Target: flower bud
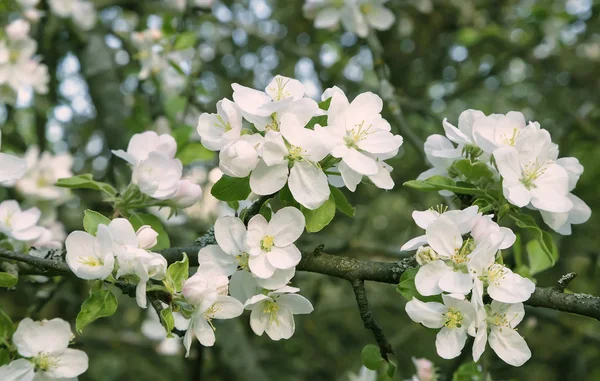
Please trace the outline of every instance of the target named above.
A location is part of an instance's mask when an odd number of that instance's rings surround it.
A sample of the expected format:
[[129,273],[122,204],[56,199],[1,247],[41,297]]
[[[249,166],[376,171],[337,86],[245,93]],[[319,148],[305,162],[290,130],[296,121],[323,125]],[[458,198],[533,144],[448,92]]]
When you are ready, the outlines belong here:
[[18,19],[9,24],[6,28],[6,32],[10,40],[22,40],[26,39],[29,33],[30,29],[30,24],[26,21],[22,19]]
[[148,225],[144,225],[139,228],[136,233],[139,248],[144,249],[149,249],[153,247],[157,244],[157,240],[158,234],[152,227]]
[[417,261],[419,265],[424,265],[437,259],[438,255],[431,247],[427,246],[422,246],[417,249],[416,257],[415,255]]
[[240,178],[248,176],[258,163],[258,154],[255,148],[249,143],[243,140],[238,140],[228,145],[220,152],[219,156],[220,162],[219,167],[223,173],[230,176]]
[[199,201],[202,195],[202,190],[200,185],[196,184],[189,179],[182,179],[179,183],[179,188],[177,192],[173,197],[173,201],[175,202],[178,207],[185,208],[189,207]]
[[417,358],[419,359],[413,357],[412,360],[417,370],[417,376],[420,381],[433,381],[437,379],[437,377],[434,365],[430,360],[423,358]]

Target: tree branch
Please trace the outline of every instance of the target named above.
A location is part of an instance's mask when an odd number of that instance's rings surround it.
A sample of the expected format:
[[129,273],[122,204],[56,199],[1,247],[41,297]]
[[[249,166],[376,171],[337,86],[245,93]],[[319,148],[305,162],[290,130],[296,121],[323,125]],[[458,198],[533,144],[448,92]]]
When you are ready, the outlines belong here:
[[380,352],[383,358],[388,362],[388,354],[394,354],[391,344],[387,340],[381,327],[375,320],[368,304],[368,300],[363,280],[357,279],[351,281],[351,283],[356,299],[360,315],[365,328],[372,331],[379,346]]

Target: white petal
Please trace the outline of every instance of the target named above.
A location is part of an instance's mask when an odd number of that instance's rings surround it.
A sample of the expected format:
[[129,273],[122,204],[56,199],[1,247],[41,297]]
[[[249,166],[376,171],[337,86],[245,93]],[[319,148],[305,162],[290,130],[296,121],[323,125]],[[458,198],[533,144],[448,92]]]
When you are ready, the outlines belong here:
[[445,327],[440,330],[436,336],[436,342],[435,342],[438,355],[445,359],[451,359],[459,356],[465,344],[467,336],[465,328],[451,328]]
[[526,206],[530,203],[531,199],[531,194],[529,190],[519,181],[513,182],[505,180],[503,184],[503,193],[507,200],[513,204],[517,206],[522,207]]
[[236,255],[245,250],[246,228],[243,222],[237,217],[226,216],[218,219],[215,224],[214,228],[215,236],[217,242],[223,251],[232,255]]
[[453,270],[445,264],[443,260],[435,260],[424,265],[420,268],[415,278],[415,285],[418,292],[422,295],[427,296],[440,294],[442,290],[439,286],[439,282],[443,275]]
[[294,320],[293,315],[287,308],[280,308],[277,312],[276,321],[269,321],[266,327],[265,326],[265,331],[270,338],[275,341],[282,339],[289,339],[293,334],[295,330],[295,324]]
[[504,273],[501,278],[492,283],[488,286],[487,290],[491,298],[497,301],[505,303],[518,303],[523,302],[529,299],[531,295],[535,290],[535,286],[532,281],[517,274],[514,274],[509,268],[501,268],[504,266],[495,263],[489,271],[503,271]]
[[265,279],[259,278],[255,278],[256,283],[261,287],[270,290],[276,290],[282,288],[288,284],[295,274],[295,268],[293,267],[289,269],[276,269],[274,273],[271,277]]
[[415,322],[420,323],[429,328],[434,328],[434,329],[443,327],[446,319],[444,315],[449,309],[442,304],[435,302],[423,302],[415,298],[406,303],[405,309],[409,317]]
[[342,160],[352,169],[360,174],[365,175],[374,175],[378,172],[378,168],[375,160],[368,156],[360,152],[353,148],[349,148],[343,157]]
[[13,361],[6,365],[0,367],[0,379],[4,381],[32,381],[34,378],[34,365],[26,359],[18,359]]
[[235,298],[244,303],[253,296],[258,294],[262,291],[255,279],[248,271],[242,270],[234,273],[231,277],[229,288],[230,295]]
[[518,150],[511,146],[504,146],[506,147],[501,147],[495,150],[493,153],[498,169],[502,177],[506,180],[513,182],[519,182],[521,175],[521,169],[519,161]]
[[531,352],[525,341],[515,330],[504,327],[501,329],[493,328],[490,333],[489,338],[489,342],[490,346],[501,359],[510,365],[515,366],[520,366],[522,365],[531,358]]
[[323,171],[315,165],[302,160],[301,162],[295,162],[290,172],[288,186],[295,200],[307,208],[313,210],[319,207],[329,198],[330,192],[327,177]]
[[253,192],[260,195],[270,195],[280,190],[287,182],[289,170],[287,160],[280,164],[275,165],[268,167],[262,159],[251,173],[250,180],[250,186]]
[[363,175],[355,171],[348,166],[345,162],[341,161],[338,165],[338,169],[341,175],[344,184],[350,191],[355,192],[357,185],[361,182]]
[[260,308],[256,308],[251,311],[250,318],[250,324],[251,328],[256,335],[261,336],[264,332],[267,318]]
[[441,256],[448,258],[452,257],[455,253],[455,250],[461,248],[463,241],[462,236],[456,225],[447,217],[442,216],[429,225],[426,231],[427,238],[430,246]]
[[249,261],[249,267],[252,273],[253,274],[260,278],[268,278],[272,276],[276,269],[267,259],[267,254],[262,254],[257,256],[250,256]]
[[115,243],[121,245],[138,247],[137,238],[134,230],[132,225],[127,219],[121,218],[117,218],[112,220],[108,226],[112,237],[114,242]]
[[263,215],[258,214],[251,218],[248,224],[248,229],[246,237],[246,245],[250,248],[252,256],[253,249],[257,249],[258,253],[262,252],[261,246],[261,242],[263,238],[267,235],[267,231],[268,223]]
[[299,250],[296,246],[292,244],[281,248],[276,246],[272,247],[270,252],[267,253],[267,258],[270,264],[274,267],[278,269],[289,269],[296,266],[300,262],[301,258],[301,254]]
[[476,363],[480,358],[484,351],[487,344],[487,326],[484,322],[478,329],[473,344],[472,353],[473,359]]
[[310,314],[314,309],[310,301],[304,297],[300,295],[296,294],[285,294],[280,296],[277,300],[277,304],[290,310],[292,314]]
[[330,7],[331,8],[326,8],[320,11],[316,16],[314,22],[314,27],[318,29],[328,29],[335,26],[339,23],[340,19],[340,12],[336,8]]
[[289,245],[295,242],[300,237],[304,230],[305,224],[305,217],[297,208],[291,207],[285,207],[281,209],[273,216],[266,229],[266,235],[273,236],[275,245],[281,247]]
[[27,170],[27,164],[25,160],[9,154],[0,153],[0,182],[17,180],[23,176]]
[[53,358],[56,362],[56,365],[50,367],[48,374],[56,378],[70,378],[79,376],[88,369],[88,357],[86,353],[80,350],[68,348],[61,354]]
[[390,10],[382,6],[373,5],[371,9],[366,13],[366,17],[369,23],[374,29],[381,30],[386,30],[390,28],[395,21],[395,17],[394,13]]
[[42,322],[35,322],[29,318],[25,318],[19,324],[13,336],[13,342],[20,354],[25,357],[34,357],[42,353],[54,355],[62,353],[68,346],[71,339],[72,333],[70,326],[67,322],[59,318],[54,319]]
[[214,345],[215,341],[215,335],[214,331],[202,315],[197,316],[193,317],[194,320],[190,328],[193,329],[194,335],[203,346],[210,347]]
[[446,292],[466,295],[470,292],[473,286],[473,282],[470,274],[457,271],[450,271],[443,274],[439,281],[439,285],[440,289]]
[[419,247],[427,244],[428,243],[426,235],[422,235],[414,238],[408,241],[401,247],[401,251],[410,251],[418,249]]
[[466,145],[472,143],[471,138],[447,121],[446,117],[442,123],[445,133],[448,139],[456,143]]
[[215,307],[215,311],[211,316],[217,319],[229,319],[234,318],[239,316],[243,313],[244,307],[242,303],[235,298],[230,296],[219,295],[214,305]]

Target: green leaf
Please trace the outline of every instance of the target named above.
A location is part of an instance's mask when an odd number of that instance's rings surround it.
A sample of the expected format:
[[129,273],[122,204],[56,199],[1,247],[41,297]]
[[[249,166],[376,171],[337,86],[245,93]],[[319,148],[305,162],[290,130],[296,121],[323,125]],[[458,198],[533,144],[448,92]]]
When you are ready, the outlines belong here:
[[376,345],[372,344],[368,344],[363,348],[361,353],[362,363],[365,367],[371,370],[378,370],[383,362],[386,361],[382,357],[379,349]]
[[169,337],[173,337],[172,333],[171,333],[175,326],[173,312],[171,307],[169,305],[169,307],[162,310],[161,309],[160,316],[161,320],[168,334],[167,336]]
[[529,267],[529,274],[534,275],[552,267],[553,265],[549,257],[544,250],[540,244],[539,240],[532,240],[526,243],[526,249],[528,257]]
[[330,194],[329,199],[325,201],[325,203],[315,210],[311,210],[306,208],[302,206],[300,209],[304,215],[306,220],[306,227],[307,231],[312,233],[317,232],[321,230],[331,222],[335,216],[336,204],[333,194]]
[[168,98],[164,104],[164,108],[165,112],[170,119],[175,120],[179,112],[183,111],[186,106],[187,102],[187,98],[182,96],[174,96],[169,98]]
[[182,50],[190,48],[195,46],[197,39],[195,32],[185,32],[179,34],[176,39],[173,48],[173,50]]
[[84,174],[66,178],[62,178],[57,180],[55,186],[73,189],[90,189],[104,192],[114,197],[117,193],[116,189],[109,184],[93,180],[92,174]]
[[261,214],[269,222],[272,216],[272,211],[269,205],[269,201],[271,200],[268,200],[262,204],[259,210],[259,214]]
[[0,272],[0,287],[8,288],[12,287],[16,285],[18,281],[18,277],[14,275],[4,272]]
[[249,181],[249,177],[241,178],[236,178],[224,175],[211,187],[211,194],[216,198],[223,201],[235,201],[246,200],[251,192]]
[[112,221],[103,215],[93,210],[87,209],[84,213],[84,217],[83,222],[84,230],[88,233],[95,236],[97,232],[98,225],[102,224],[107,225]]
[[130,220],[136,232],[141,226],[148,225],[154,230],[158,233],[157,241],[157,245],[151,248],[156,251],[168,248],[170,247],[170,240],[168,235],[164,228],[162,223],[160,219],[156,216],[151,214],[140,214],[136,213],[131,216]]
[[2,339],[9,340],[12,336],[15,330],[15,328],[11,318],[2,310],[0,308],[0,339]]
[[320,108],[323,110],[328,110],[330,106],[332,98],[333,97],[330,97],[325,100],[318,103],[319,108]]
[[176,142],[178,147],[182,147],[186,145],[189,141],[191,136],[195,129],[191,126],[183,124],[178,126],[178,127],[173,129],[171,133]]
[[176,158],[180,160],[183,165],[188,165],[196,161],[206,161],[211,160],[215,157],[216,153],[207,149],[200,143],[188,143],[177,153]]
[[432,191],[447,190],[457,194],[467,194],[480,195],[487,194],[485,190],[476,188],[468,187],[468,184],[464,183],[458,184],[452,179],[442,176],[434,176],[426,180],[413,180],[405,182],[403,185],[415,189],[425,191]]
[[[539,245],[539,250],[535,247],[531,246],[533,258],[543,254],[547,257],[545,260],[538,258],[534,258],[535,264],[538,270],[543,268],[545,269],[553,266],[558,259],[559,255],[558,250],[552,238],[551,234],[544,230],[540,229],[532,216],[518,212],[509,214],[510,218],[513,219],[518,227],[532,231]],[[549,267],[545,267],[547,263],[551,263]],[[531,256],[530,258],[530,266],[531,264]],[[530,254],[528,249],[528,256]]]
[[165,284],[167,288],[172,294],[176,292],[181,292],[184,282],[188,279],[189,273],[189,261],[188,257],[186,253],[184,253],[184,258],[180,261],[175,262],[169,266],[167,270]]
[[417,290],[415,284],[415,278],[420,268],[409,268],[403,272],[399,281],[399,283],[396,289],[407,301],[410,301],[413,297],[425,302],[435,301],[436,302],[442,302],[440,295],[428,296],[422,296]]
[[10,363],[11,359],[10,352],[5,348],[0,348],[0,366],[2,366]]
[[388,361],[388,366],[386,372],[387,376],[392,379],[393,378],[395,374],[397,369],[397,366],[392,360]]
[[471,163],[470,159],[457,160],[459,161],[454,162],[450,169],[450,172],[454,171],[462,175],[469,181],[474,183],[478,183],[486,179],[491,179],[494,175],[490,169],[485,163],[479,162]]
[[483,381],[484,379],[482,372],[479,367],[476,363],[471,361],[460,366],[453,376],[452,381]]
[[289,188],[286,183],[286,185],[279,191],[279,198],[282,205],[282,206],[286,207],[287,206],[291,206],[298,207],[299,205],[294,199]]
[[185,77],[186,76],[188,76],[178,63],[171,59],[168,60],[169,65],[181,75]]
[[117,311],[118,303],[116,296],[109,290],[102,289],[92,292],[91,294],[84,302],[81,307],[81,309],[76,319],[76,329],[80,334],[84,327],[96,320],[96,319],[113,315]]
[[350,217],[354,217],[355,213],[355,209],[347,200],[345,196],[342,191],[338,188],[331,186],[330,187],[331,194],[333,194],[336,206],[337,209],[344,214]]
[[321,115],[323,116],[318,116],[312,117],[306,125],[305,128],[312,129],[314,129],[315,124],[318,124],[323,127],[327,126],[328,120],[328,119],[327,115]]

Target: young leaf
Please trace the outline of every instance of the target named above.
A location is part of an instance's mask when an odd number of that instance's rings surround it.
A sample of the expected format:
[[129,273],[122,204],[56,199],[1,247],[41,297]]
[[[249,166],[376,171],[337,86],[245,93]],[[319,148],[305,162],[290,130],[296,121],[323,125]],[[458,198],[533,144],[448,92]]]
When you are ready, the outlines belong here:
[[154,215],[150,214],[136,214],[131,215],[130,221],[135,230],[139,229],[142,225],[149,225],[154,230],[158,233],[157,241],[157,245],[151,248],[156,251],[168,248],[170,247],[170,240],[168,235],[164,228],[162,223],[159,218]]
[[196,161],[206,161],[211,160],[215,157],[216,153],[207,149],[200,143],[188,143],[177,153],[176,158],[180,160],[183,165],[188,165]]
[[94,190],[101,191],[111,196],[115,196],[117,193],[116,189],[109,184],[101,182],[94,181],[92,175],[93,174],[84,174],[66,178],[62,178],[57,180],[55,186],[73,189],[90,189]]
[[538,240],[532,240],[526,243],[526,249],[528,257],[529,267],[529,274],[534,275],[552,267],[553,264]]
[[453,376],[452,381],[484,381],[485,379],[480,368],[477,364],[471,361],[460,366]]
[[305,217],[306,221],[306,228],[308,232],[317,232],[321,230],[330,223],[333,219],[335,215],[336,205],[335,200],[333,194],[330,194],[329,199],[325,201],[325,203],[315,210],[311,210],[304,207],[300,208]]
[[355,209],[347,200],[345,196],[342,191],[338,188],[330,186],[330,190],[334,197],[336,206],[337,209],[344,214],[350,217],[354,217],[355,213]]
[[487,194],[485,190],[472,187],[469,187],[467,183],[462,183],[458,184],[452,179],[442,176],[434,176],[426,180],[413,180],[405,182],[403,185],[419,190],[426,191],[432,191],[447,190],[457,194],[467,194],[480,195]]
[[181,292],[183,287],[183,283],[188,279],[189,273],[189,261],[188,257],[186,253],[184,253],[184,257],[181,261],[175,262],[168,267],[166,277],[165,284],[167,288],[172,293],[177,292]]
[[0,348],[0,366],[6,365],[10,363],[11,359],[10,352],[5,348]]
[[[551,267],[555,264],[559,256],[558,250],[554,242],[550,233],[539,228],[533,217],[529,215],[521,213],[509,213],[510,218],[514,220],[517,226],[521,228],[527,229],[533,232],[539,244],[539,248],[541,249],[541,253],[545,254]],[[535,265],[540,266],[541,262]]]
[[372,344],[367,344],[369,345],[364,346],[361,353],[362,362],[365,367],[371,370],[378,370],[383,362],[386,361],[382,357],[379,349],[376,345]]
[[484,179],[489,179],[493,177],[493,173],[490,169],[485,163],[479,162],[471,163],[470,159],[457,160],[459,161],[454,162],[450,170],[450,171],[454,171],[464,176],[469,182],[478,183]]
[[99,318],[111,316],[117,311],[118,303],[116,296],[110,290],[100,289],[92,292],[88,298],[84,302],[81,307],[81,309],[76,319],[76,330],[81,333],[84,327]]
[[15,276],[11,274],[4,272],[0,272],[0,287],[8,288],[12,287],[16,285],[18,281],[18,277]]
[[4,311],[0,309],[0,339],[2,339],[9,340],[12,336],[15,330],[14,324],[13,323],[11,319]]
[[88,233],[95,236],[97,232],[98,225],[102,224],[107,225],[112,221],[103,215],[93,210],[87,209],[84,213],[84,217],[83,222],[84,230]]
[[173,312],[171,307],[169,305],[169,307],[162,310],[161,309],[160,316],[161,320],[167,332],[168,336],[169,337],[173,337],[172,333],[171,333],[175,326]]
[[216,198],[223,201],[235,201],[246,200],[249,195],[250,195],[251,191],[249,183],[249,177],[241,178],[236,178],[224,175],[211,187],[211,194]]

